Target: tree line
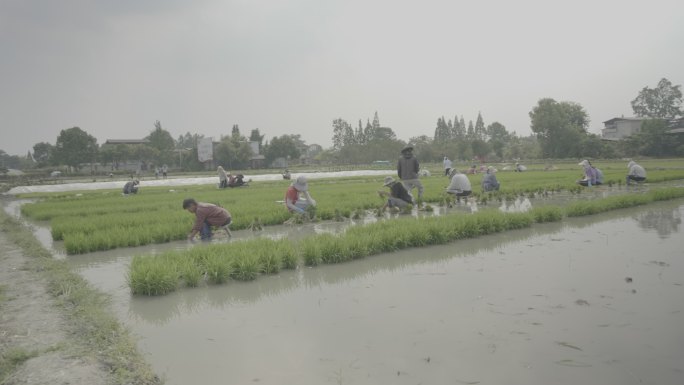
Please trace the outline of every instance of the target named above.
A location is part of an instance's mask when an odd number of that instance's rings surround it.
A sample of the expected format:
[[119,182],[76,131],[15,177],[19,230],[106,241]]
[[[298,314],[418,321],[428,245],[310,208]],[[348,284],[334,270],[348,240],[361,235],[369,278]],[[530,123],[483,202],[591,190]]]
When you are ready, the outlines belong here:
[[[639,132],[619,142],[604,141],[597,135],[588,132],[589,116],[580,103],[543,98],[529,112],[532,135],[522,138],[498,121],[486,125],[481,113],[466,125],[463,115],[454,114],[452,119],[438,116],[435,127],[426,129],[424,134],[412,137],[405,141],[399,139],[391,128],[381,125],[377,112],[364,124],[360,118],[356,127],[341,118],[332,121],[332,147],[317,154],[316,159],[321,163],[366,164],[378,160],[394,160],[405,145],[414,145],[416,155],[423,161],[432,162],[440,161],[445,156],[461,160],[479,159],[484,161],[521,159],[608,158],[630,156],[684,156],[684,134],[670,134],[672,127],[684,126],[681,85],[674,85],[663,77],[655,88],[644,87],[631,103],[634,114],[644,119]],[[188,132],[175,139],[157,120],[142,144],[97,144],[97,139],[77,126],[62,130],[53,144],[46,142],[36,143],[26,157],[11,156],[0,150],[0,169],[42,167],[65,165],[78,169],[84,165],[97,163],[115,168],[130,160],[158,166],[163,164],[188,170],[201,170],[205,166],[197,160],[197,143],[205,136]],[[234,124],[229,134],[221,136],[214,150],[215,162],[233,168],[247,168],[254,154],[249,142],[257,142],[267,167],[278,157],[295,161],[310,148],[300,135],[294,134],[273,137],[269,143],[256,127],[248,137],[242,135],[239,126]]]

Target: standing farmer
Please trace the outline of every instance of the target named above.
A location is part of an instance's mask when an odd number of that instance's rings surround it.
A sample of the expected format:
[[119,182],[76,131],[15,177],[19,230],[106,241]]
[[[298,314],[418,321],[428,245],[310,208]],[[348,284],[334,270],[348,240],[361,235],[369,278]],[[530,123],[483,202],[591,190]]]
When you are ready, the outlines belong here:
[[231,214],[225,209],[216,205],[205,203],[198,203],[194,198],[188,198],[183,201],[183,208],[196,216],[196,220],[188,236],[188,240],[192,241],[198,233],[199,233],[203,241],[207,241],[211,240],[212,234],[211,226],[226,228],[225,229],[230,237],[231,234],[227,226],[232,222]]
[[398,175],[407,191],[411,194],[414,187],[418,188],[418,199],[422,201],[423,191],[423,186],[418,177],[419,167],[419,163],[412,152],[414,148],[408,144],[401,152],[402,156],[398,159],[397,169]]
[[443,167],[445,171],[445,176],[448,176],[449,172],[452,167],[452,161],[446,156],[445,155],[443,162]]

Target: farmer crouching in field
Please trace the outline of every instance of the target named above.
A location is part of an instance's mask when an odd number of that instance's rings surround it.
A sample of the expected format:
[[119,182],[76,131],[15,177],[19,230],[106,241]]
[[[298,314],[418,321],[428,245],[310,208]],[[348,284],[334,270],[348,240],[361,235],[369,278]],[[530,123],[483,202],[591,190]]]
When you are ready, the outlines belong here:
[[387,201],[381,210],[384,210],[389,207],[390,208],[396,207],[400,209],[405,207],[412,202],[412,198],[402,183],[394,180],[391,176],[387,176],[384,181],[384,186],[389,187],[390,191],[388,192],[382,190],[378,191],[379,196],[383,198],[387,198]]
[[628,164],[628,169],[629,169],[628,173],[626,177],[626,184],[630,186],[630,181],[643,182],[646,178],[646,173],[645,169],[634,161],[630,161]]
[[577,181],[578,184],[586,187],[590,187],[597,184],[597,173],[595,168],[591,164],[588,160],[584,160],[577,165],[583,166],[584,173],[583,178]]
[[225,228],[229,236],[231,235],[227,227],[232,221],[230,213],[225,209],[216,205],[205,203],[199,203],[192,198],[188,198],[183,201],[183,208],[196,216],[196,220],[194,225],[188,236],[188,241],[193,241],[196,235],[199,233],[202,240],[207,241],[211,240],[212,234],[211,226],[212,226]]
[[126,183],[123,188],[123,194],[126,195],[133,194],[137,194],[138,190],[139,181],[138,180],[134,180]]
[[304,213],[309,206],[316,207],[316,201],[311,196],[308,191],[308,183],[305,176],[300,176],[287,188],[285,196],[285,204],[290,212]]
[[494,191],[499,191],[500,185],[496,178],[495,174],[497,170],[490,166],[487,168],[486,172],[483,177],[481,182],[483,191],[485,192]]
[[460,198],[464,196],[464,201],[467,202],[467,196],[471,195],[472,191],[471,185],[469,180],[467,176],[461,173],[455,168],[450,171],[449,176],[451,181],[449,185],[446,189],[446,193],[455,195],[457,202],[460,202]]

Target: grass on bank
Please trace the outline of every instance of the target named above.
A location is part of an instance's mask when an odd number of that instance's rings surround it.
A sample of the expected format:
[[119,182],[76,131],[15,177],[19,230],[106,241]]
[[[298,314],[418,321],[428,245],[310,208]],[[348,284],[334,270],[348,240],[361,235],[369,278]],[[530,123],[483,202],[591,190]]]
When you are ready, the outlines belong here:
[[[286,240],[274,241],[263,239],[196,247],[186,251],[175,251],[153,256],[135,256],[128,271],[128,282],[133,294],[160,295],[173,291],[182,285],[194,287],[204,278],[208,283],[222,283],[229,279],[246,280],[255,279],[258,274],[275,273],[282,267],[293,268],[299,263],[309,266],[345,262],[377,254],[415,247],[442,244],[462,239],[509,230],[529,227],[534,223],[558,222],[567,217],[591,215],[607,211],[642,205],[653,202],[684,197],[684,189],[666,188],[645,193],[616,196],[595,200],[574,202],[565,207],[551,206],[537,207],[525,213],[507,213],[491,210],[482,211],[471,215],[452,215],[416,218],[410,217],[350,227],[342,234],[323,234],[311,236],[297,243]],[[191,279],[187,279],[187,268],[192,271]],[[273,270],[267,269],[270,262]]]
[[[79,275],[71,270],[65,261],[58,261],[34,238],[30,230],[18,221],[2,211],[0,215],[0,230],[8,236],[9,240],[19,246],[24,254],[30,257],[29,269],[40,277],[47,285],[49,293],[54,297],[59,308],[68,321],[70,341],[74,343],[74,354],[95,357],[111,374],[110,383],[125,385],[129,384],[154,385],[163,383],[153,372],[137,349],[135,341],[129,333],[107,309],[109,305],[108,297],[93,288]],[[10,362],[16,362],[32,352],[16,352]]]

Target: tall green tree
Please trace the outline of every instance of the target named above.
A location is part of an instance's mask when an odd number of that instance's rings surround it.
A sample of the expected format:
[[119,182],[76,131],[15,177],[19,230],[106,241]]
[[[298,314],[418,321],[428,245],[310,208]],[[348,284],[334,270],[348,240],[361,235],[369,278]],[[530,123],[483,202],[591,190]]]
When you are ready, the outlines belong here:
[[682,98],[681,85],[674,86],[668,79],[662,78],[659,82],[656,88],[652,89],[645,86],[631,103],[635,115],[642,117],[665,119],[671,119],[683,115],[682,108]]
[[353,132],[350,125],[342,118],[337,119],[333,120],[333,135],[332,140],[334,149],[339,150],[346,145],[349,144],[348,134],[350,130]]
[[580,156],[580,146],[583,139],[587,134],[587,127],[589,122],[588,115],[580,104],[572,102],[557,102],[549,97],[540,100],[529,114],[531,121],[531,129],[536,135],[545,158],[563,158]]
[[372,124],[373,129],[377,129],[380,128],[380,124],[377,111],[376,111],[374,115],[373,121]]
[[252,149],[251,147],[244,137],[232,135],[223,137],[222,137],[214,152],[215,160],[220,164],[230,169],[235,168],[247,168],[252,155]]
[[55,159],[58,163],[70,166],[79,169],[81,164],[94,162],[96,159],[98,147],[96,138],[86,132],[78,127],[73,127],[68,129],[62,130],[57,138],[54,150]]
[[679,156],[684,155],[681,151],[683,148],[679,148],[684,145],[684,141],[680,135],[671,134],[667,133],[670,129],[666,120],[660,119],[648,119],[642,122],[640,132],[626,139],[631,147],[637,149],[638,155],[651,156]]
[[238,140],[242,138],[238,124],[234,124],[232,127],[231,134],[232,137]]
[[478,114],[475,125],[474,130],[474,135],[475,139],[482,140],[482,141],[486,140],[486,136],[487,136],[485,124],[483,120],[482,116],[480,112],[478,112]]
[[510,139],[510,135],[506,129],[504,125],[498,122],[494,122],[487,127],[487,133],[489,137],[489,145],[491,146],[492,150],[497,157],[501,159],[504,155],[504,148],[506,144]]
[[175,146],[175,141],[169,132],[162,128],[162,125],[158,119],[154,124],[155,127],[145,139],[150,140],[148,145],[156,150],[154,158],[149,160],[156,162],[158,165],[170,163],[174,155],[173,150]]
[[37,163],[37,167],[45,167],[52,164],[53,159],[54,147],[52,144],[45,142],[38,142],[33,147],[33,157]]
[[265,152],[266,163],[271,164],[276,158],[298,159],[301,154],[300,150],[296,141],[291,135],[282,135],[282,136],[272,138]]

